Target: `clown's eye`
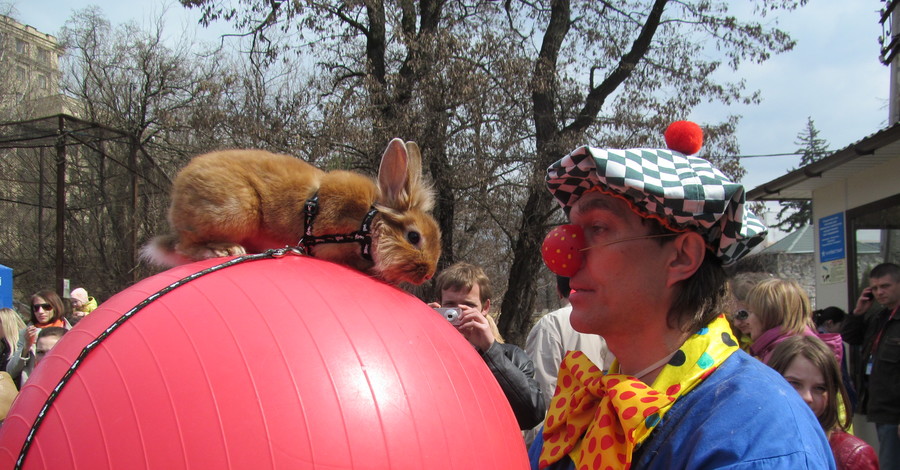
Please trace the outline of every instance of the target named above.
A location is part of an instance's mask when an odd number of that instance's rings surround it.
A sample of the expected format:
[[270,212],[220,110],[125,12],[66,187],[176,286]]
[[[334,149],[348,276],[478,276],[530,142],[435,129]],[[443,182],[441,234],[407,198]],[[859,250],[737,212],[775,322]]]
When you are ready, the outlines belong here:
[[585,227],[585,234],[588,239],[598,235],[603,234],[606,229],[605,225],[598,223],[593,223]]

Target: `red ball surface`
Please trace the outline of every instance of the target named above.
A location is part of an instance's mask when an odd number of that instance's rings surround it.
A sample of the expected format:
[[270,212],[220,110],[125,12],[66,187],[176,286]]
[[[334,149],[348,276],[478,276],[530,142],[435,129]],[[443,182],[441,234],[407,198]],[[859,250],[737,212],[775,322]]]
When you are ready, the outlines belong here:
[[548,233],[543,242],[541,252],[544,262],[553,273],[566,277],[572,277],[581,267],[584,257],[581,251],[586,245],[584,234],[580,226],[571,224],[557,226]]
[[[243,262],[194,279],[139,307],[144,301],[168,285],[222,262],[223,258],[178,267],[142,281],[108,300],[65,335],[29,378],[0,430],[0,468],[11,468],[23,456],[21,468],[84,469],[280,468],[363,469],[406,468],[527,468],[527,458],[515,418],[497,382],[472,346],[440,315],[409,294],[341,266],[316,259],[292,256]],[[47,411],[26,451],[22,447],[42,407]],[[128,311],[134,313],[94,346],[89,346]],[[47,398],[63,382],[55,401]],[[72,368],[82,350],[90,351]]]

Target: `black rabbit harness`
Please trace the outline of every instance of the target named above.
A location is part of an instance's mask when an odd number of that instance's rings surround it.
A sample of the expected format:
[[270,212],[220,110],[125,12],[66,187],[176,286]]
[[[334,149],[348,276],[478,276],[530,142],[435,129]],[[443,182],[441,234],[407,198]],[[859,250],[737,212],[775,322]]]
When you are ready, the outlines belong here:
[[318,194],[316,194],[306,201],[304,209],[305,221],[305,233],[298,242],[298,247],[306,254],[312,256],[312,247],[317,244],[330,243],[359,243],[361,246],[361,256],[368,261],[372,260],[371,249],[372,251],[372,244],[371,229],[374,218],[378,211],[373,205],[364,217],[359,230],[346,234],[326,234],[317,236],[313,235],[313,225],[315,218],[319,211]]

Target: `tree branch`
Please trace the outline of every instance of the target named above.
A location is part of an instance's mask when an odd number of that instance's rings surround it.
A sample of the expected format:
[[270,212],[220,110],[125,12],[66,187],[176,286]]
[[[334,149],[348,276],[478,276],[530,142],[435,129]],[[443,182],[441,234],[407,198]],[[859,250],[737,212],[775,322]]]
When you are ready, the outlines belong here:
[[579,112],[574,121],[565,128],[563,132],[577,134],[585,131],[595,120],[607,97],[615,91],[632,73],[640,61],[649,50],[661,20],[663,12],[669,0],[656,0],[641,29],[640,33],[633,43],[630,51],[624,55],[616,67],[600,85],[590,90],[583,107]]

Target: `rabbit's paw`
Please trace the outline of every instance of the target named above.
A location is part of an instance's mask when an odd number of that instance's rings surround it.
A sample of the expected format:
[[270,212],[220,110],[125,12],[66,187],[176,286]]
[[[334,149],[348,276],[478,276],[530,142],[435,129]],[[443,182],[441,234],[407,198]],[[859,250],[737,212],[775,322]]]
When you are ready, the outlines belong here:
[[221,242],[219,243],[210,243],[204,246],[206,249],[201,253],[201,257],[205,259],[217,257],[238,256],[246,254],[245,248],[239,244],[227,242]]

